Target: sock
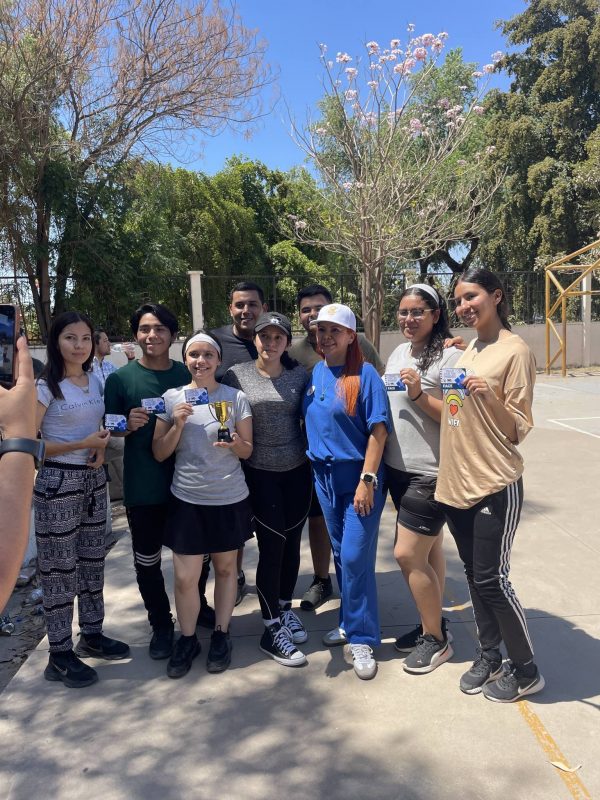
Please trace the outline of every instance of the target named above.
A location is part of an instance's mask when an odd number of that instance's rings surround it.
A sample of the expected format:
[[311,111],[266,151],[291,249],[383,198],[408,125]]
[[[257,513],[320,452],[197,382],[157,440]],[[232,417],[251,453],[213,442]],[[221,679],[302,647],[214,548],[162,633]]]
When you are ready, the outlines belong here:
[[519,664],[512,662],[518,674],[522,676],[527,678],[531,678],[535,676],[536,672],[536,666],[532,660],[524,664]]
[[284,600],[280,599],[279,602],[279,606],[281,611],[291,610],[292,604],[291,600]]
[[264,622],[265,627],[270,627],[276,624],[280,624],[280,619],[278,618],[274,618],[276,619],[263,619],[263,624]]

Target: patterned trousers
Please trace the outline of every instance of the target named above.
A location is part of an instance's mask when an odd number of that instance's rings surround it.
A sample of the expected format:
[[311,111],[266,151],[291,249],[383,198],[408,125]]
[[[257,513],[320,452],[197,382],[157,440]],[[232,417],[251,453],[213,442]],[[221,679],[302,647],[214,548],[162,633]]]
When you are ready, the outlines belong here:
[[45,620],[51,652],[72,650],[72,626],[74,601],[77,596],[79,625],[83,634],[98,633],[102,631],[104,612],[103,594],[107,500],[105,473],[103,469],[92,469],[85,466],[47,462],[38,473],[34,491],[35,527]]

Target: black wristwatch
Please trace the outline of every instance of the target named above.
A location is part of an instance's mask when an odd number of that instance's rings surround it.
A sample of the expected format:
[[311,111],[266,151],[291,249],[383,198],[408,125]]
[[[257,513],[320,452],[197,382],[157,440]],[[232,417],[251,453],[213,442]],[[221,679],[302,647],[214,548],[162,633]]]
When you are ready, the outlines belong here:
[[11,452],[18,452],[27,453],[33,456],[36,468],[38,468],[43,464],[45,453],[45,444],[43,440],[23,438],[10,438],[0,440],[0,457],[6,453]]

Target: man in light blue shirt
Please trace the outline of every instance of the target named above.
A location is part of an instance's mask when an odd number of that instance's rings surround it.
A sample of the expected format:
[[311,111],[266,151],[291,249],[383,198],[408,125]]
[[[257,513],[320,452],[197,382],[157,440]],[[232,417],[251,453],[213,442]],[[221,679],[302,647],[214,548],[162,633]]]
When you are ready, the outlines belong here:
[[101,383],[103,391],[105,385],[106,379],[111,373],[116,371],[117,367],[111,362],[104,359],[111,353],[111,345],[106,332],[102,329],[98,329],[94,332],[95,348],[95,353],[92,365],[92,372],[97,376]]

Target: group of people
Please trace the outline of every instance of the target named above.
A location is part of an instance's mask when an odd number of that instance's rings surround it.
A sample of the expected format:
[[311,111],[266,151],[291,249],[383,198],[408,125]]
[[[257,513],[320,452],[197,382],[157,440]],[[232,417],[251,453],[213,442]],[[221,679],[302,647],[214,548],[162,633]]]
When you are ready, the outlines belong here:
[[[106,376],[104,388],[93,370],[94,330],[86,316],[70,311],[55,318],[49,337],[47,363],[38,384],[38,421],[48,454],[35,482],[34,500],[39,562],[50,651],[45,677],[72,687],[88,686],[99,676],[82,658],[125,659],[130,648],[103,633],[104,524],[106,513],[104,455],[111,437],[124,436],[124,493],[138,585],[152,629],[149,656],[167,660],[167,674],[174,679],[186,674],[200,651],[197,624],[212,628],[207,671],[222,672],[232,661],[230,621],[243,584],[243,544],[255,534],[259,555],[255,581],[264,627],[258,647],[282,666],[299,666],[307,660],[299,647],[309,638],[306,627],[292,606],[300,564],[301,533],[308,517],[314,578],[299,607],[314,610],[333,594],[329,568],[331,551],[341,598],[338,625],[322,637],[325,646],[347,645],[358,678],[370,679],[378,672],[374,649],[381,643],[375,570],[379,525],[388,489],[397,512],[394,553],[420,613],[420,624],[395,642],[408,673],[428,673],[452,657],[452,637],[442,613],[445,568],[441,530],[446,522],[463,561],[479,636],[477,657],[460,682],[461,691],[505,703],[540,690],[545,683],[534,662],[525,616],[509,579],[510,553],[523,501],[522,460],[516,447],[531,427],[535,359],[523,341],[510,331],[505,291],[495,274],[478,267],[462,274],[451,297],[459,318],[477,334],[465,350],[452,346],[445,300],[435,288],[422,282],[405,289],[398,302],[398,324],[405,339],[384,366],[372,345],[357,330],[355,314],[321,286],[306,287],[298,295],[298,312],[307,336],[293,344],[290,319],[267,310],[261,288],[251,282],[235,285],[230,298],[231,325],[212,331],[196,331],[183,342],[182,363],[169,357],[179,324],[161,304],[144,304],[132,315],[131,328],[143,356]],[[173,551],[175,604],[181,634],[175,641],[174,622],[161,568],[162,545]],[[125,417],[125,431],[108,433],[104,426],[105,414]],[[204,597],[210,561],[215,574],[214,611]],[[78,600],[80,638],[74,647],[71,623],[75,596]],[[502,641],[509,659],[503,666]]]

